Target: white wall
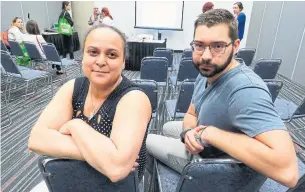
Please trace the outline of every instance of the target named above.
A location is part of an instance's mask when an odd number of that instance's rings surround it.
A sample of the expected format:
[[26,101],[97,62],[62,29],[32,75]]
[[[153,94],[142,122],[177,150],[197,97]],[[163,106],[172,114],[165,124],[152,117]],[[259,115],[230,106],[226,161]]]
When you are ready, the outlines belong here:
[[[121,30],[128,36],[146,33],[153,34],[156,40],[157,38],[157,30],[134,29],[135,19],[135,1],[94,1],[92,6],[91,2],[84,2],[76,1],[72,3],[74,20],[78,25],[77,29],[80,35],[85,33],[81,32],[88,29],[87,21],[92,12],[93,5],[100,9],[104,7],[108,7],[114,19],[114,25]],[[167,38],[167,47],[172,48],[176,50],[182,50],[189,47],[189,43],[193,40],[194,22],[199,14],[201,13],[204,1],[184,1],[183,31],[161,31],[162,35],[162,39]],[[244,39],[242,42],[242,47],[244,47],[246,42],[247,32],[251,15],[253,1],[243,2],[244,7],[244,11],[247,17]],[[224,1],[226,2],[218,1],[214,2],[214,8],[224,8],[229,10],[233,13],[233,1]],[[162,6],[162,1],[159,6]],[[78,19],[82,21],[80,23]]]

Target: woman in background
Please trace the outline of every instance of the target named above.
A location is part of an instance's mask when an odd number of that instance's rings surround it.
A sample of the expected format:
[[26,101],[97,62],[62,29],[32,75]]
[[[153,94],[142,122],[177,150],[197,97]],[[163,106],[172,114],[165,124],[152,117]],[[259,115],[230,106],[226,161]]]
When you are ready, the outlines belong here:
[[42,58],[46,59],[46,57],[45,55],[41,44],[46,43],[46,42],[40,33],[40,31],[37,22],[33,20],[29,20],[26,24],[26,30],[28,34],[25,34],[24,37],[24,41],[29,42],[31,42],[35,44],[42,57]]
[[24,30],[23,29],[23,22],[21,18],[19,17],[15,17],[12,22],[8,31],[8,40],[12,41],[16,41],[20,43],[21,42],[23,41]]
[[214,8],[214,4],[212,2],[208,2],[204,4],[202,8],[202,13],[206,13],[205,12],[213,9]]
[[246,20],[246,15],[242,12],[243,8],[243,4],[240,2],[236,2],[235,4],[234,2],[233,9],[235,15],[236,15],[238,23],[238,36],[240,40],[242,40],[244,35],[245,24]]
[[110,13],[108,8],[104,7],[105,8],[102,8],[101,14],[101,18],[100,23],[110,26],[113,26],[113,18],[111,14]]
[[[46,43],[46,42],[43,37],[44,36],[40,35],[40,31],[37,22],[33,20],[29,20],[26,24],[26,30],[28,33],[23,36],[23,41],[28,42],[34,43],[36,46],[39,52],[42,57],[42,58],[46,59],[46,57],[41,44]],[[57,71],[55,72],[59,75],[64,73],[61,70],[61,69],[60,65],[54,65],[55,68],[56,66]],[[44,69],[41,65],[39,68],[40,69]]]
[[90,17],[88,23],[88,25],[97,25],[99,22],[98,23],[99,9],[96,7],[93,8],[93,13]]
[[[63,35],[63,45],[64,49],[63,58],[66,58],[67,53],[69,53],[70,57],[70,59],[74,60],[73,48],[72,39],[72,35]],[[74,23],[71,17],[69,12],[71,9],[71,3],[68,1],[63,1],[62,4],[62,11],[59,17],[59,19],[63,17],[66,19],[71,26],[71,28],[74,24]]]

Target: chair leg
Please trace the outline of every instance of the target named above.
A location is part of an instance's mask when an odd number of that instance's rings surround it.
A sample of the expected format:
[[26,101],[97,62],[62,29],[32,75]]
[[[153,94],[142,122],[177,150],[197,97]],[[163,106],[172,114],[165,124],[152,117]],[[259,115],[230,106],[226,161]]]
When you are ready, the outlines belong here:
[[[9,102],[10,100],[10,93],[11,89],[12,77],[8,77],[8,83],[7,81],[8,85],[8,98],[7,98]],[[7,90],[6,89],[6,91],[7,91]]]
[[24,98],[23,108],[27,107],[26,106],[26,101],[28,92],[28,88],[29,84],[30,81],[27,81],[26,84],[26,88]]
[[49,79],[50,83],[51,93],[51,99],[54,95],[54,91],[52,78],[52,74],[51,74],[48,79]]
[[4,91],[4,105],[6,106],[4,106],[6,109],[7,110],[9,123],[6,125],[2,126],[2,128],[4,128],[10,126],[12,122],[10,111],[8,104],[8,101],[6,97],[6,93]]
[[160,191],[159,188],[157,172],[157,163],[155,159],[154,160],[153,167],[153,171],[149,185],[148,190],[148,192],[158,192]]

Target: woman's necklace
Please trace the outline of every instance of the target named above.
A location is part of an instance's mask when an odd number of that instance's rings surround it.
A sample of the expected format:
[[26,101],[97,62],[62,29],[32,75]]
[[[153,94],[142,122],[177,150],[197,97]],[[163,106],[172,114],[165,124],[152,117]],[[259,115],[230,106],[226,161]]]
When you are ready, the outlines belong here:
[[103,100],[95,109],[94,107],[92,93],[92,91],[90,91],[90,96],[91,104],[93,109],[91,113],[89,114],[88,118],[89,122],[95,115],[98,110],[101,106],[103,102]]

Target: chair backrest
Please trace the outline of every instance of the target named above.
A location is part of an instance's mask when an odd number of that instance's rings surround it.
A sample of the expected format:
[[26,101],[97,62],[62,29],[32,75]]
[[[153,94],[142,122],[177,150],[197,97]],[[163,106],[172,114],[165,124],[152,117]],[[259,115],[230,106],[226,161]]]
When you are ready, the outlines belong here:
[[305,117],[305,97],[304,99],[300,105],[298,107],[294,113],[293,112],[292,119]]
[[268,88],[272,98],[273,103],[275,101],[283,85],[283,82],[278,80],[264,80]]
[[50,192],[61,192],[90,191],[125,191],[138,192],[138,180],[137,171],[133,172],[124,179],[116,183],[112,183],[109,178],[102,174],[84,161],[65,159],[59,159],[42,156],[38,161],[39,168]]
[[156,48],[153,53],[153,56],[156,57],[166,57],[168,61],[168,67],[172,67],[173,63],[173,51],[172,49],[164,48]]
[[[175,115],[178,111],[178,113],[186,113],[189,107],[191,100],[193,94],[194,88],[195,79],[189,80],[187,79],[182,82],[181,87],[178,98],[175,111]],[[175,119],[175,116],[174,117]]]
[[8,52],[8,50],[3,41],[1,40],[0,39],[1,45],[1,50]]
[[228,192],[245,191],[258,191],[265,181],[266,177],[258,173],[252,169],[245,165],[235,160],[231,159],[199,159],[193,161],[185,166],[176,189],[176,192],[201,191],[207,192],[224,191]]
[[39,51],[34,43],[30,42],[24,42],[24,45],[28,53],[30,58],[33,60],[43,60],[43,59]]
[[196,79],[199,73],[197,69],[194,66],[194,64],[192,58],[182,58],[182,61],[181,59],[179,69],[177,77],[177,81],[181,82],[185,80],[186,79]]
[[158,86],[157,82],[152,80],[139,79],[135,79],[131,81],[134,83],[144,91],[148,97],[151,103],[153,113],[157,111],[158,103]]
[[252,48],[254,49],[250,48],[242,48],[244,49],[240,49],[237,54],[237,58],[239,58],[243,59],[246,65],[249,66],[251,65],[256,51],[256,49]]
[[282,60],[280,59],[261,59],[257,61],[254,66],[254,70],[253,71],[263,79],[273,79],[275,78],[281,64]]
[[8,41],[10,46],[12,55],[19,56],[24,56],[24,55],[19,43],[16,41]]
[[142,59],[141,66],[141,70],[140,79],[144,79],[153,80],[157,82],[167,82],[168,61],[166,57],[164,57],[146,57]]
[[1,64],[5,71],[8,73],[18,74],[21,75],[21,74],[18,68],[14,62],[10,54],[7,52],[1,50]]
[[182,59],[185,58],[192,58],[192,49],[186,49],[183,51],[182,58]]
[[44,52],[46,56],[46,59],[50,61],[57,62],[61,62],[61,60],[56,48],[54,44],[48,43],[46,44],[42,44],[42,47]]
[[8,39],[8,31],[3,31],[5,32],[1,32],[1,41],[3,41],[4,45],[9,46]]

